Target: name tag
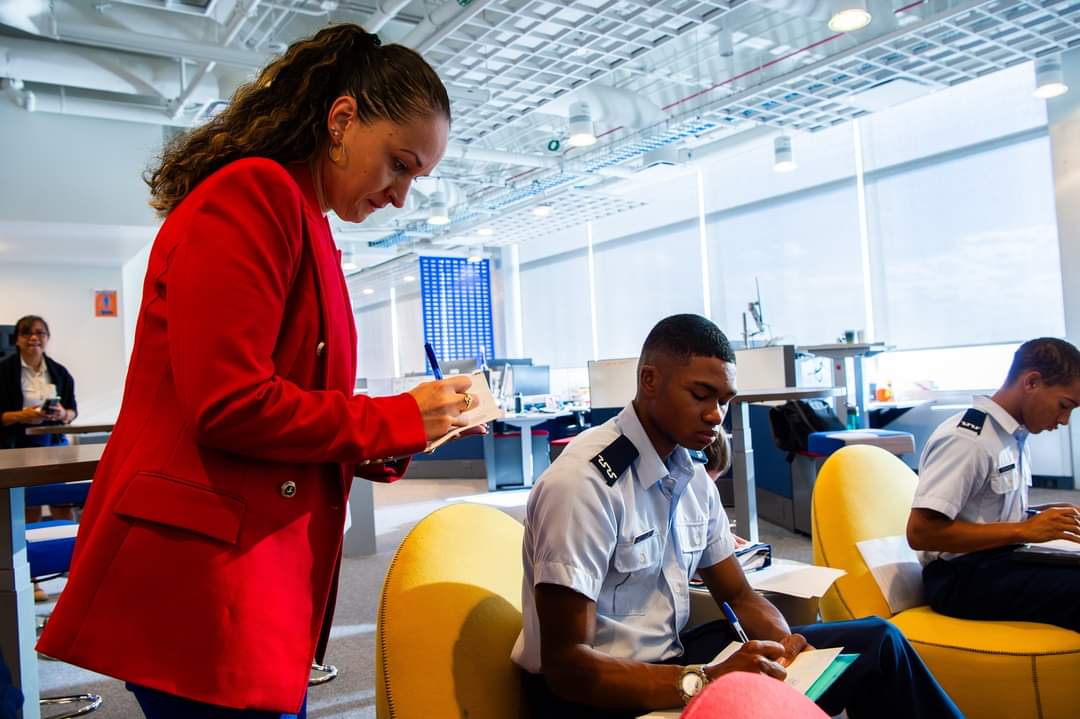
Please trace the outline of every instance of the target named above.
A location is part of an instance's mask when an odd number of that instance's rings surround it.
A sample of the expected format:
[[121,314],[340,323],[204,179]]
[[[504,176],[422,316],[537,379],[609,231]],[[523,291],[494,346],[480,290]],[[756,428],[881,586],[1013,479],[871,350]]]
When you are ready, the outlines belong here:
[[1006,472],[1010,471],[1016,468],[1015,462],[1006,466],[999,468],[998,472],[1002,474]]
[[651,529],[637,537],[634,538],[633,544],[637,544],[641,542],[646,540],[654,535],[655,531],[654,529]]

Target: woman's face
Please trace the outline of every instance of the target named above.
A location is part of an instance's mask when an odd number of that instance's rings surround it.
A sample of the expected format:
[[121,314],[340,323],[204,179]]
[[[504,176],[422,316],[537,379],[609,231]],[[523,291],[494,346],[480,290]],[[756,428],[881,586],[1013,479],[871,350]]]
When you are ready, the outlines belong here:
[[342,145],[334,148],[333,155],[337,162],[331,161],[326,150],[321,153],[319,173],[322,185],[324,211],[331,209],[344,221],[361,222],[377,209],[389,204],[402,208],[414,177],[429,175],[442,158],[448,141],[449,124],[446,118],[439,114],[418,117],[404,124],[381,119],[367,125],[359,121],[349,107],[355,108],[355,99],[342,97],[335,104],[330,116],[330,135],[332,143]]
[[16,344],[23,358],[28,360],[32,359],[36,361],[44,354],[49,338],[49,332],[41,321],[34,320],[28,327],[24,326],[16,337]]

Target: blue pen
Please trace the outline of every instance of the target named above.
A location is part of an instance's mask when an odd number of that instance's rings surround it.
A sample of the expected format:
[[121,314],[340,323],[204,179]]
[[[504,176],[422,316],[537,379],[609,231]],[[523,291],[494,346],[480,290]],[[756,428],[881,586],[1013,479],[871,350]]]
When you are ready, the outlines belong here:
[[443,378],[433,347],[429,342],[425,342],[424,347],[435,378],[437,380],[442,380]]
[[727,619],[735,631],[740,641],[744,643],[748,642],[749,638],[742,627],[737,617],[729,604],[726,601],[721,603],[721,607]]

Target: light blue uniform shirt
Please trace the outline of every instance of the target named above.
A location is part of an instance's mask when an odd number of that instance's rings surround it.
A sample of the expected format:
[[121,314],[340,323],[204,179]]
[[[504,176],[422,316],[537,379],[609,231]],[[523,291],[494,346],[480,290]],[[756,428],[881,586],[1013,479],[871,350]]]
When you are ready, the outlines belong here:
[[[654,663],[683,653],[679,635],[689,617],[689,579],[699,568],[717,564],[733,554],[734,541],[717,489],[700,464],[694,463],[685,449],[677,446],[665,466],[648,438],[631,403],[609,422],[580,434],[538,480],[528,500],[523,547],[523,629],[511,654],[514,661],[529,672],[541,672],[540,635],[534,600],[534,586],[543,583],[567,587],[596,602],[596,635],[594,649],[616,657]],[[632,441],[639,455],[611,486],[590,461],[622,434]]]
[[[958,413],[941,424],[929,438],[920,459],[919,479],[912,507],[935,510],[949,518],[975,523],[1017,522],[1024,520],[1028,502],[1028,487],[1032,484],[1030,451],[1026,444],[1029,433],[1003,408],[988,397],[979,396],[974,399],[973,407],[987,414],[979,432],[962,420],[966,413]],[[919,551],[919,559],[925,565],[937,558],[952,559],[960,554]]]

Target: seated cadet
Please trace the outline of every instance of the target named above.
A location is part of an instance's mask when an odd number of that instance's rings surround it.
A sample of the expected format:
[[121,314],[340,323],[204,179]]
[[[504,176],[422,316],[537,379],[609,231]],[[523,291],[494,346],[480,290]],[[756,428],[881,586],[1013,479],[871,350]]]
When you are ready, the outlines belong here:
[[[692,463],[687,450],[701,450],[714,441],[735,388],[735,356],[727,339],[713,323],[697,315],[676,315],[663,320],[648,334],[639,361],[636,397],[617,417],[578,436],[540,478],[529,497],[523,545],[523,628],[511,656],[525,671],[525,693],[535,719],[622,718],[685,703],[715,677],[736,670],[783,678],[789,661],[810,645],[844,648],[861,656],[820,699],[821,708],[833,715],[846,708],[852,718],[945,718],[962,716],[897,629],[879,618],[801,627],[794,634],[776,608],[750,588],[733,554],[733,538],[717,489],[701,464]],[[684,634],[689,612],[689,576],[700,573],[716,602],[729,601],[751,639],[731,658],[717,666],[703,667],[735,637],[726,621],[714,622]]]
[[908,543],[920,552],[926,599],[933,610],[946,615],[968,619],[1019,620],[1048,623],[1080,631],[1080,567],[1037,564],[1010,560],[1009,556],[1017,544],[1062,539],[1080,541],[1080,511],[1073,505],[1062,504],[1031,508],[1033,516],[1028,517],[1028,487],[1031,483],[1030,449],[1025,445],[1030,434],[1051,430],[1068,423],[1072,410],[1080,404],[1080,353],[1072,344],[1052,337],[1030,340],[1018,348],[1004,385],[992,397],[976,396],[973,407],[944,421],[930,437],[921,456],[919,480],[907,528]]

